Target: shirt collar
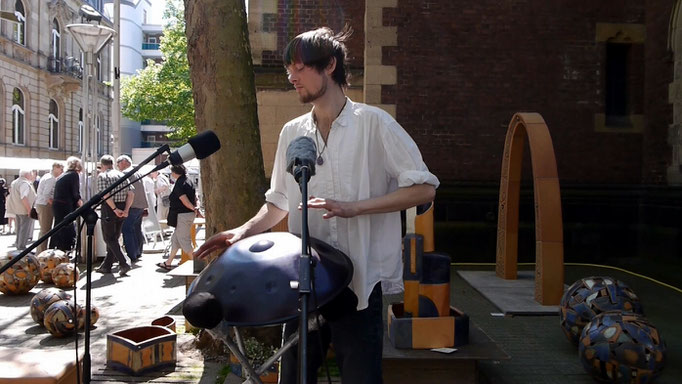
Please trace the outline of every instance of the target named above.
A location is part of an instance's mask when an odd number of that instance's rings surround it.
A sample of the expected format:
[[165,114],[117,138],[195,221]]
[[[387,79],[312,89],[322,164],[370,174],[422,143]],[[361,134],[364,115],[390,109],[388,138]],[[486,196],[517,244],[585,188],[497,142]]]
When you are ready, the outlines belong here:
[[[353,105],[354,104],[347,95],[345,98],[346,100],[345,104],[343,108],[335,120],[333,121],[332,126],[336,125],[343,126],[347,126],[348,124],[349,116],[352,115]],[[308,115],[306,130],[312,135],[314,135],[316,128],[313,113],[312,107]]]

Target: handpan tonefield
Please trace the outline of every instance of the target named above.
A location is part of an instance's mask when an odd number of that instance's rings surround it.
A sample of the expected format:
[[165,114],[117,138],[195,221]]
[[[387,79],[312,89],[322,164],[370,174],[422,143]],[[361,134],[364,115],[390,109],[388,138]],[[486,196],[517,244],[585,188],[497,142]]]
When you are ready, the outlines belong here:
[[[201,273],[191,286],[183,308],[183,313],[190,323],[201,328],[213,328],[222,320],[233,326],[252,326],[282,323],[298,316],[299,300],[298,290],[291,288],[291,282],[298,280],[301,249],[301,239],[293,234],[282,232],[275,232],[257,235],[241,240],[230,247]],[[319,240],[311,238],[312,256],[315,261],[314,276],[314,295],[310,295],[309,308],[313,311],[331,300],[347,287],[352,278],[353,268],[350,259],[340,251]]]

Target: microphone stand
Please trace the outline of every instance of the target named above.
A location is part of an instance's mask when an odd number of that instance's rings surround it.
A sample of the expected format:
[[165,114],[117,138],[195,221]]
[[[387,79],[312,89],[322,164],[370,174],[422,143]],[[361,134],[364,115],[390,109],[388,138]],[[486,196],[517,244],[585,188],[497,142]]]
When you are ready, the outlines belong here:
[[91,381],[91,360],[89,348],[90,332],[91,296],[92,248],[93,242],[94,228],[98,218],[99,218],[94,209],[105,201],[103,197],[107,195],[157,156],[165,152],[170,152],[170,147],[166,144],[158,148],[158,149],[139,164],[104,190],[95,195],[80,207],[66,216],[61,222],[57,224],[49,231],[24,250],[18,255],[0,268],[0,275],[8,269],[38,246],[56,233],[62,228],[72,223],[81,215],[87,224],[87,229],[86,280],[86,301],[84,330],[85,334],[84,342],[83,375],[83,382],[87,384]]
[[308,311],[309,297],[312,289],[311,278],[313,275],[313,265],[312,258],[309,251],[310,245],[308,230],[308,212],[307,201],[308,193],[307,188],[310,177],[310,171],[309,167],[305,165],[302,166],[298,165],[294,173],[295,179],[299,184],[301,191],[302,210],[301,251],[301,255],[299,259],[299,278],[297,282],[292,282],[292,287],[299,290],[299,337],[298,350],[299,372],[299,383],[303,384],[307,384],[307,365],[308,353],[307,349],[308,331]]

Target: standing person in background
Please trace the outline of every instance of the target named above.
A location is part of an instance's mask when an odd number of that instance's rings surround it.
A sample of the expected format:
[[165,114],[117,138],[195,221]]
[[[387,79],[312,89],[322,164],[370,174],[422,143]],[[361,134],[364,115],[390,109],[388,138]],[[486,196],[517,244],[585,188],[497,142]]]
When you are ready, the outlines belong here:
[[[132,184],[134,188],[134,199],[127,216],[124,221],[122,230],[124,246],[128,257],[134,264],[141,256],[144,239],[142,232],[142,216],[146,207],[148,206],[143,182],[139,180]],[[127,173],[132,169],[132,161],[130,157],[126,155],[120,155],[116,161],[117,167],[120,172]],[[142,175],[138,172],[129,178],[129,181],[136,180]]]
[[[157,203],[156,208],[157,218],[160,220],[166,220],[168,215],[168,211],[170,206],[170,200],[169,196],[171,192],[171,186],[170,182],[167,177],[163,174],[159,172],[152,172],[152,177],[155,181],[155,187],[154,191],[157,196]],[[163,223],[162,228],[168,227]]]
[[[40,229],[39,238],[52,229],[54,216],[52,206],[55,187],[57,180],[62,174],[64,170],[64,165],[60,162],[56,162],[52,164],[51,172],[42,176],[39,182],[37,190],[37,195],[35,203],[35,207],[38,213],[38,220]],[[36,252],[39,253],[47,249],[48,241],[44,241],[36,248]]]
[[6,208],[7,196],[10,194],[6,186],[6,181],[4,178],[0,178],[0,224],[3,228],[2,234],[7,234],[12,231],[10,226],[9,231],[5,232],[5,227],[8,223],[8,218],[5,216],[6,212]]
[[196,195],[196,191],[193,182],[186,177],[186,168],[182,165],[173,165],[171,168],[171,176],[175,181],[173,189],[170,195],[170,205],[168,217],[168,225],[175,227],[171,240],[171,248],[168,260],[157,264],[158,266],[166,271],[172,269],[172,262],[178,250],[181,249],[189,255],[192,255],[193,249],[191,238],[191,229],[198,210]]
[[33,228],[34,220],[28,216],[36,198],[36,193],[33,184],[34,173],[30,170],[20,170],[20,176],[11,183],[9,198],[7,207],[7,211],[15,215],[16,221],[16,241],[15,245],[18,250],[24,250],[28,241],[31,236],[31,231]]
[[[81,159],[71,156],[66,161],[66,166],[67,170],[57,181],[55,185],[53,203],[52,207],[55,221],[55,223],[61,222],[67,215],[75,210],[82,205],[82,201],[80,193],[80,173],[82,169]],[[51,239],[50,248],[56,248],[68,253],[75,245],[76,235],[75,223],[70,223],[57,232]]]
[[[103,197],[104,202],[101,206],[101,222],[103,238],[107,246],[107,252],[105,258],[95,272],[104,274],[108,274],[112,273],[112,266],[115,258],[119,265],[119,276],[126,276],[128,272],[131,268],[122,252],[119,241],[122,231],[123,221],[127,216],[134,197],[133,188],[131,184],[127,184],[127,188],[122,189],[113,195],[109,194]],[[101,171],[97,177],[97,194],[108,188],[124,175],[113,168],[114,158],[110,155],[105,155],[100,158]]]

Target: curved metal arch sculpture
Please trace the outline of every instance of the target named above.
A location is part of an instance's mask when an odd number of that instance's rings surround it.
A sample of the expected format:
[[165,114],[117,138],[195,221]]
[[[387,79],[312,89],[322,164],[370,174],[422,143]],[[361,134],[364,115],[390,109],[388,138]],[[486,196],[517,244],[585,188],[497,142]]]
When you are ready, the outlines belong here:
[[542,116],[537,113],[516,113],[512,118],[506,136],[500,186],[497,238],[496,273],[498,277],[505,279],[517,279],[519,204],[522,165],[525,137],[528,137],[530,150],[534,185],[536,250],[535,285],[535,300],[543,305],[559,305],[564,286],[563,249],[563,232],[560,191],[555,155],[549,130]]

